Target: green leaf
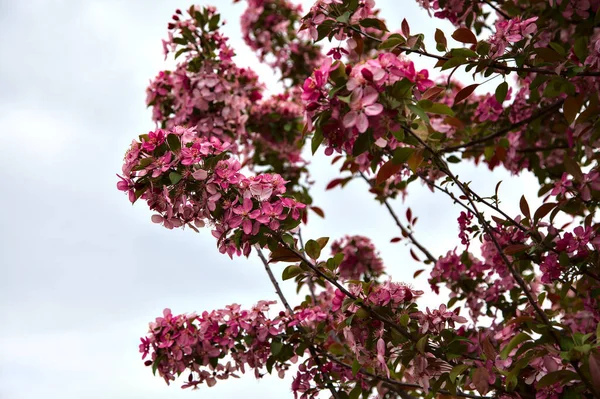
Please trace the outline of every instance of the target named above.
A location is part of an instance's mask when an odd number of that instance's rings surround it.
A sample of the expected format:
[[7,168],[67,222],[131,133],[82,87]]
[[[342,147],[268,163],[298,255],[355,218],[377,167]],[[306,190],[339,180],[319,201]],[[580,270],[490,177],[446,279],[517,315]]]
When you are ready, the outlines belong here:
[[445,70],[449,69],[468,63],[467,59],[464,57],[454,57],[442,64],[441,70]]
[[169,178],[172,184],[174,185],[178,183],[182,178],[182,175],[178,173],[174,172],[172,172],[169,174]]
[[572,381],[580,379],[579,375],[573,371],[567,370],[559,370],[547,374],[538,381],[536,385],[537,388],[543,388],[554,384],[558,382],[562,384]]
[[378,46],[378,49],[383,50],[392,49],[399,45],[405,44],[406,42],[405,38],[398,34],[392,34],[392,35]]
[[346,24],[350,21],[349,20],[351,13],[350,11],[346,11],[346,12],[339,16],[336,20],[338,22]]
[[349,395],[349,399],[359,399],[359,398],[362,393],[361,383],[357,383],[355,387],[352,390]]
[[427,346],[429,337],[427,334],[419,339],[416,345],[416,347],[417,351],[421,353],[425,353],[425,350]]
[[503,82],[496,88],[495,95],[496,100],[500,105],[505,101],[508,91],[508,84],[507,82]]
[[449,374],[450,382],[455,383],[457,377],[461,374],[468,369],[472,367],[472,365],[468,364],[460,364],[454,367],[453,367]]
[[478,54],[474,51],[466,48],[457,48],[451,50],[450,53],[453,57],[478,58]]
[[213,31],[217,29],[220,21],[220,14],[216,14],[210,19],[209,24],[209,30]]
[[376,18],[366,18],[360,20],[359,24],[364,27],[369,28],[376,28],[383,31],[388,31],[388,30],[384,22]]
[[354,144],[352,155],[356,157],[357,156],[367,151],[371,148],[373,140],[371,134],[370,134],[366,132],[361,134],[360,134]]
[[309,256],[311,259],[316,260],[319,258],[321,252],[321,248],[319,244],[314,240],[309,240],[305,245],[305,251]]
[[426,109],[427,112],[435,114],[441,114],[445,115],[454,116],[454,112],[451,108],[444,104],[440,103],[435,103],[430,106],[430,107]]
[[408,326],[408,325],[410,321],[410,316],[407,314],[402,314],[399,321],[401,325],[405,327]]
[[393,158],[393,162],[397,164],[402,164],[406,162],[415,150],[414,148],[408,147],[399,147],[394,150]]
[[559,44],[555,42],[548,43],[550,44],[548,45],[553,49],[564,58],[566,56],[566,52],[564,48]]
[[171,150],[175,152],[179,150],[181,147],[181,142],[178,136],[174,134],[169,134],[167,137],[167,142]]
[[430,121],[425,111],[421,108],[416,105],[410,104],[406,106],[416,115],[422,119],[425,123],[430,124]]
[[276,340],[272,341],[270,347],[271,353],[273,356],[277,356],[281,351],[283,347],[283,343],[279,341],[274,341]]
[[508,343],[506,347],[504,347],[500,353],[501,359],[505,360],[513,349],[517,347],[520,344],[526,341],[531,340],[531,338],[528,334],[521,332],[516,336]]
[[574,50],[575,54],[579,60],[583,63],[587,57],[588,55],[588,47],[587,38],[584,36],[580,36],[575,42],[574,46]]
[[283,281],[291,279],[302,273],[302,269],[299,266],[295,265],[291,265],[287,267],[286,267],[282,273],[282,277]]
[[312,138],[311,143],[312,154],[314,155],[317,150],[322,142],[323,142],[324,138],[322,131],[322,130],[319,125],[316,129],[315,133]]
[[352,365],[352,372],[353,376],[357,376],[356,375],[359,371],[361,367],[360,362],[359,364],[358,360],[354,359],[354,361]]

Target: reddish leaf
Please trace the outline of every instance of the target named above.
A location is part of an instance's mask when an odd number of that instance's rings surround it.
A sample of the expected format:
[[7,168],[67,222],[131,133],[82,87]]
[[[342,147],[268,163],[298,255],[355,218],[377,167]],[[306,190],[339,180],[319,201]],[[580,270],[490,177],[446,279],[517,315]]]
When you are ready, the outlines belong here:
[[454,99],[454,105],[455,105],[469,97],[479,85],[480,84],[473,84],[468,86],[467,86],[458,92]]
[[445,123],[455,127],[459,129],[463,129],[465,126],[463,122],[459,119],[455,117],[447,116],[444,120]]
[[501,225],[504,225],[506,222],[506,220],[500,218],[492,215],[491,218],[497,223]]
[[410,208],[407,208],[406,215],[406,217],[409,223],[411,222],[412,216],[412,212]]
[[570,157],[566,152],[563,159],[563,163],[566,171],[574,177],[575,181],[580,182],[581,182],[583,178],[583,174],[580,167],[577,162],[574,161],[572,157]]
[[440,29],[436,29],[436,31],[434,37],[437,44],[440,44],[444,46],[445,47],[447,47],[447,40],[444,34]]
[[401,241],[402,238],[400,237],[396,237],[394,238],[393,238],[389,241],[392,243],[396,243],[400,241]]
[[422,150],[418,150],[414,152],[413,152],[409,158],[407,162],[409,168],[414,172],[412,173],[416,173],[417,168],[420,166],[424,159],[423,152]]
[[512,255],[517,253],[528,249],[532,247],[531,246],[523,244],[513,244],[515,245],[510,245],[504,248],[503,252],[507,255]]
[[452,37],[456,40],[460,42],[465,43],[477,44],[477,39],[475,35],[469,29],[465,28],[458,28],[452,35]]
[[331,164],[333,165],[334,164],[343,157],[339,155],[337,156],[335,156],[332,160]]
[[527,202],[525,197],[523,195],[520,200],[520,208],[523,215],[529,219],[531,219],[530,210]]
[[313,206],[309,208],[318,215],[323,218],[325,217],[325,215],[322,209],[318,207]]
[[271,252],[270,259],[268,263],[281,262],[296,262],[302,260],[300,256],[299,256],[293,251],[287,248],[281,247],[275,248],[275,250]]
[[418,270],[414,273],[413,278],[417,278],[421,273],[425,271],[424,269],[419,269],[421,270]]
[[413,250],[414,249],[410,249],[410,253],[413,258],[414,259],[418,262],[420,262],[420,260],[416,255]]
[[335,179],[328,183],[327,187],[326,185],[326,190],[329,190],[334,188],[338,185],[344,180],[339,178],[337,179]]
[[544,217],[553,209],[559,204],[556,203],[547,203],[542,205],[536,210],[534,214],[534,218],[536,221],[541,219]]
[[422,95],[422,99],[428,99],[433,101],[435,98],[439,97],[440,94],[446,90],[443,87],[435,86],[426,90]]
[[597,390],[600,391],[600,354],[596,353],[592,351],[589,356],[589,369],[591,377],[592,383]]
[[401,24],[401,28],[402,32],[406,38],[409,38],[410,34],[410,29],[407,21],[404,18]]
[[480,394],[485,395],[489,390],[489,371],[485,368],[481,367],[477,368],[473,374],[472,380],[477,390]]
[[565,101],[563,108],[563,112],[567,121],[570,125],[574,121],[581,108],[581,104],[576,98],[572,97],[568,97]]
[[403,165],[401,164],[396,164],[390,160],[383,165],[379,170],[376,177],[376,184],[378,185],[386,181],[386,180],[400,171]]

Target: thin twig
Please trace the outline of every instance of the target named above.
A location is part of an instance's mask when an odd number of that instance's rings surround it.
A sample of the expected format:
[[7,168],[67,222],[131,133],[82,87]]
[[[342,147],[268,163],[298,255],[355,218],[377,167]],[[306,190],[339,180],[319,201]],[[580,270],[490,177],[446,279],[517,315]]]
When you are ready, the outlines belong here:
[[[404,236],[408,237],[411,241],[427,258],[430,262],[435,264],[437,260],[414,236],[405,226],[403,226],[395,212],[386,198],[383,202],[389,213],[392,217]],[[363,172],[359,172],[362,178],[372,187],[374,187],[373,183],[369,180]]]
[[511,18],[511,17],[498,7],[492,3],[488,0],[482,0],[482,2],[486,4],[496,11],[497,12],[504,18],[507,20],[510,20]]

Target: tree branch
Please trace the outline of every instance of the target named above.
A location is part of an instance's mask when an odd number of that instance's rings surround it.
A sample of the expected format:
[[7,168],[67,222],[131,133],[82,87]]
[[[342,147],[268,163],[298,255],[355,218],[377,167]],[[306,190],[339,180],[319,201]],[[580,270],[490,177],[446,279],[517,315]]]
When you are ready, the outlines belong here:
[[[290,314],[290,316],[294,316],[294,312],[280,288],[279,284],[270,268],[267,260],[257,244],[255,248],[261,261],[262,261],[270,280],[283,304]],[[312,357],[315,361],[328,388],[335,399],[341,399],[338,393],[335,389],[329,377],[323,370],[322,364],[318,357],[315,347],[310,343],[308,347]],[[304,329],[299,324],[297,327],[300,332],[305,333]]]
[[[523,67],[512,67],[496,62],[489,62],[489,68],[506,72],[529,73],[535,73],[545,75],[568,76],[568,71],[562,71],[558,75],[554,70],[542,68],[530,67],[525,68]],[[418,54],[431,58],[437,59],[439,61],[447,61],[451,59],[450,57],[436,55],[426,52],[428,51],[401,46],[395,46],[399,49],[408,53],[412,52]],[[366,33],[360,29],[348,24],[343,24],[349,29],[379,43],[383,42],[382,40]],[[600,72],[594,71],[575,73],[575,76],[600,76]],[[467,61],[467,63],[472,65],[479,64],[475,61]]]
[[[403,124],[403,130],[414,138],[425,148],[430,152],[439,168],[443,172],[456,184],[466,197],[468,202],[475,212],[475,215],[493,243],[506,266],[526,297],[529,303],[538,315],[542,322],[547,326],[550,333],[558,346],[560,348],[560,338],[547,316],[540,307],[530,291],[522,277],[517,273],[512,264],[504,253],[501,247],[492,231],[491,227],[477,208],[470,194],[470,190],[464,186],[462,182],[453,174],[445,162],[435,150],[434,150],[408,127]],[[575,361],[571,361],[571,364],[585,385],[598,397],[600,396],[595,387],[580,370],[578,365]]]
[[[395,212],[386,198],[383,202],[389,213],[391,215],[399,229],[401,230],[402,234],[409,238],[414,245],[424,254],[431,263],[435,264],[437,260],[419,241],[417,241],[413,234],[404,226],[403,226]],[[367,178],[363,172],[359,172],[362,178],[372,187],[375,185]]]
[[470,147],[477,144],[484,143],[495,138],[502,136],[517,128],[530,123],[539,118],[547,114],[556,110],[563,104],[564,100],[560,100],[549,106],[545,108],[541,109],[537,112],[531,115],[530,117],[499,130],[487,136],[477,139],[473,140],[469,142],[454,146],[444,147],[440,152],[444,153],[451,152],[458,150],[458,149]]

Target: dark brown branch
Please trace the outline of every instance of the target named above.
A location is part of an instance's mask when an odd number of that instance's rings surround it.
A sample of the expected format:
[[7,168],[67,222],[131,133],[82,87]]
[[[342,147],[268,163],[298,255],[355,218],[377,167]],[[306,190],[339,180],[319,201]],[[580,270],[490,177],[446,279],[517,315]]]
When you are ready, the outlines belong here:
[[462,148],[472,147],[471,146],[489,141],[499,137],[503,136],[511,131],[524,125],[530,123],[543,116],[558,109],[562,104],[565,100],[561,100],[545,108],[541,109],[537,112],[533,114],[528,118],[513,124],[507,127],[482,138],[476,139],[469,142],[454,146],[446,147],[441,150],[442,153],[452,152]]
[[498,13],[504,18],[507,20],[509,20],[512,18],[501,9],[488,0],[482,0],[482,2],[486,4],[496,11]]

